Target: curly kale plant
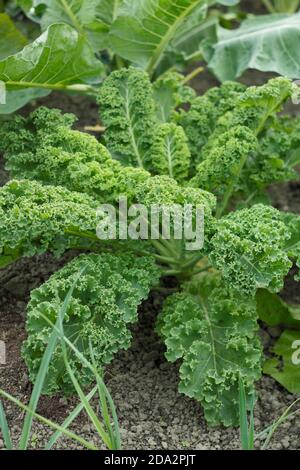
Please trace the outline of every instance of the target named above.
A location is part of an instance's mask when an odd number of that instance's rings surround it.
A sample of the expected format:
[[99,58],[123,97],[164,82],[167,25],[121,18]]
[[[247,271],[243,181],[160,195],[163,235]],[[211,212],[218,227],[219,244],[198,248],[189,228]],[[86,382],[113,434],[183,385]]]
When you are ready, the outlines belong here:
[[[292,82],[284,78],[273,79],[263,86],[247,88],[237,83],[227,82],[199,97],[185,85],[180,74],[167,73],[151,85],[146,72],[131,68],[111,73],[99,92],[100,117],[106,129],[102,144],[91,136],[72,129],[73,116],[41,107],[25,118],[18,116],[2,125],[0,143],[12,180],[0,190],[0,265],[4,267],[22,257],[50,251],[58,256],[71,248],[83,252],[32,293],[27,312],[27,339],[22,350],[33,381],[60,305],[74,278],[84,264],[87,268],[76,290],[66,318],[65,333],[88,357],[90,341],[100,366],[109,363],[119,349],[128,348],[131,340],[130,325],[138,320],[138,307],[163,276],[172,275],[178,278],[178,291],[166,299],[157,322],[157,331],[167,346],[166,356],[169,361],[180,360],[180,391],[201,401],[207,421],[211,424],[234,425],[238,420],[238,380],[243,379],[249,401],[253,398],[255,382],[260,377],[263,363],[262,350],[257,334],[259,317],[268,323],[268,312],[264,300],[269,296],[275,301],[294,262],[300,265],[299,216],[280,212],[269,204],[265,190],[269,184],[296,178],[295,170],[300,154],[299,120],[276,115],[294,92]],[[130,204],[157,205],[187,204],[204,208],[205,226],[204,247],[195,251],[188,251],[183,240],[159,238],[142,240],[102,240],[95,235],[99,216],[97,209],[101,203],[118,205],[120,196],[126,196]],[[71,394],[72,389],[58,345],[49,369],[45,393],[52,393],[60,389]],[[72,355],[70,360],[78,377],[87,385],[93,380],[90,374]]]

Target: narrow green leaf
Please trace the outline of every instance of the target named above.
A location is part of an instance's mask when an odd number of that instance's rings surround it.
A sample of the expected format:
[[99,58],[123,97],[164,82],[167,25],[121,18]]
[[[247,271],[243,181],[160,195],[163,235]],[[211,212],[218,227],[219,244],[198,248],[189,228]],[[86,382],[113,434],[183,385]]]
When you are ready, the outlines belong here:
[[[36,378],[31,397],[28,408],[31,411],[26,413],[19,446],[20,450],[25,450],[29,441],[33,418],[33,413],[34,413],[43,390],[44,383],[48,372],[48,367],[57,343],[58,335],[54,328],[49,338],[47,347],[43,355]],[[86,267],[83,267],[76,277],[62,305],[56,324],[58,326],[60,321],[64,318],[77,282],[84,271]]]
[[242,449],[245,450],[249,450],[249,446],[248,423],[248,416],[247,409],[246,396],[244,384],[242,379],[240,376],[239,381],[239,410],[240,430],[240,434]]
[[[280,417],[280,418],[273,423],[270,428],[269,431],[268,435],[263,445],[262,450],[266,450],[274,434],[280,425],[294,413],[290,413],[291,409],[297,404],[300,402],[300,399],[297,399],[288,407]],[[300,411],[298,410],[297,409],[296,413]]]
[[7,450],[13,450],[13,445],[10,434],[9,428],[6,417],[5,411],[3,407],[2,400],[0,400],[0,429],[2,433],[6,449]]
[[[61,430],[57,430],[51,437],[48,441],[45,446],[45,450],[50,450],[61,436],[63,433],[63,429],[66,430],[70,425],[77,417],[81,412],[84,408],[84,403],[80,402],[75,408],[67,417],[60,427],[61,427]],[[89,402],[93,397],[97,391],[97,387],[95,386],[89,393],[86,397],[86,398]]]
[[[75,440],[84,447],[90,450],[98,450],[93,444],[89,442],[72,432],[67,429],[65,429],[48,419],[44,417],[33,411],[30,407],[25,405],[17,399],[12,396],[1,389],[0,390],[0,395],[6,399],[10,401],[21,409],[26,411],[26,416],[29,415],[33,421],[33,417],[47,426],[60,432],[71,439]],[[19,449],[20,450],[27,450],[27,443],[25,448]]]

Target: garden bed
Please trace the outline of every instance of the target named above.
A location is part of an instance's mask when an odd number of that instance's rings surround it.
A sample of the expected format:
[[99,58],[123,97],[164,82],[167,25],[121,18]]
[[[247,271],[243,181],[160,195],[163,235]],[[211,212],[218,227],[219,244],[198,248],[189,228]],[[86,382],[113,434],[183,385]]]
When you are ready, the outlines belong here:
[[[133,327],[133,342],[129,350],[118,354],[106,371],[106,383],[116,404],[121,429],[122,447],[128,449],[239,449],[239,429],[209,428],[205,422],[200,404],[178,393],[178,364],[169,364],[164,357],[164,347],[154,332],[154,321],[163,301],[161,293],[153,292],[149,300],[143,303],[139,310],[140,323]],[[26,336],[24,325],[25,310],[30,290],[40,285],[52,273],[73,255],[69,254],[58,262],[50,254],[28,260],[23,260],[1,272],[0,329],[0,339],[5,341],[7,348],[7,365],[0,367],[0,375],[1,387],[23,402],[27,402],[31,391],[27,370],[21,358],[20,350],[22,342]],[[258,401],[255,411],[255,423],[256,431],[261,431],[279,417],[286,408],[295,398],[269,377],[264,376],[257,385]],[[78,127],[82,131],[85,125],[94,125],[97,121],[97,106],[89,100],[53,93],[50,97],[42,99],[33,106],[41,103],[51,107],[60,107],[79,116]],[[300,421],[296,417],[284,423],[276,433],[269,448],[275,449],[300,449]],[[276,207],[295,212],[300,213],[300,183],[293,182],[270,189]],[[37,412],[56,422],[62,422],[74,405],[74,399],[65,399],[60,394],[50,398],[45,396],[41,401]],[[6,408],[8,420],[13,427],[13,437],[18,440],[23,413],[9,403]],[[34,424],[31,448],[40,448],[45,440],[49,431],[44,425]],[[80,416],[74,425],[83,437],[93,438],[92,429],[84,416]],[[193,83],[199,93],[215,83],[213,78],[207,73]],[[288,281],[285,292],[287,300],[300,301],[300,295],[297,284]],[[265,346],[281,334],[279,328],[270,328],[261,332],[262,341]],[[244,79],[247,84],[263,83],[265,75],[249,73]],[[60,448],[77,448],[73,442],[63,439],[56,445]],[[33,108],[29,106],[21,111],[26,114]],[[260,442],[256,440],[255,447],[260,448]],[[296,108],[290,108],[293,113],[299,112]],[[6,173],[2,171],[2,184]],[[0,449],[4,443],[0,438]]]

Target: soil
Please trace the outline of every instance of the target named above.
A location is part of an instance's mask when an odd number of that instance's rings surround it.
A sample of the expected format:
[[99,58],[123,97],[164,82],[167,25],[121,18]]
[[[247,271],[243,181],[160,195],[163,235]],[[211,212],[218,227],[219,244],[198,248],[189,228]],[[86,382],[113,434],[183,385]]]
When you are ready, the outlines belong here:
[[[161,294],[154,292],[149,299],[140,308],[139,314],[140,318],[139,324],[132,327],[133,341],[129,350],[120,352],[108,368],[106,374],[106,383],[111,392],[116,405],[121,429],[122,445],[124,449],[238,449],[240,445],[238,429],[210,428],[206,425],[201,407],[197,402],[178,393],[178,364],[169,364],[164,357],[164,347],[154,332],[154,322],[163,300]],[[22,260],[0,273],[0,340],[5,341],[7,350],[7,364],[0,367],[0,383],[2,388],[25,403],[28,402],[32,388],[28,378],[27,370],[20,353],[22,342],[26,336],[24,324],[26,304],[28,300],[30,290],[40,285],[56,270],[72,257],[75,253],[69,253],[59,261],[47,254],[28,260]],[[262,431],[281,415],[287,406],[296,399],[271,378],[264,376],[257,385],[258,400],[255,411],[255,424],[256,432]],[[52,107],[59,107],[80,117],[76,126],[83,131],[85,125],[95,125],[98,120],[96,104],[79,96],[52,93],[51,96],[42,99],[21,110],[25,114],[38,105],[43,104]],[[274,449],[300,449],[300,421],[298,416],[286,421],[275,434],[269,448]],[[58,395],[53,397],[43,397],[38,408],[38,413],[60,424],[77,402],[74,398],[67,399]],[[275,205],[282,209],[300,213],[300,182],[293,182],[276,187],[272,192]],[[6,402],[5,407],[8,419],[13,431],[13,440],[17,443],[24,414],[17,408]],[[81,414],[74,424],[72,429],[83,437],[97,443],[97,438],[85,415]],[[39,423],[35,423],[30,448],[41,448],[49,436],[49,428]],[[204,73],[193,84],[199,93],[216,84],[216,80],[208,73]],[[248,84],[257,84],[265,81],[267,75],[249,71],[241,80]],[[299,286],[289,280],[286,287],[286,296],[300,303]],[[268,346],[281,331],[273,328],[272,331],[261,331],[264,347]],[[81,448],[70,440],[63,438],[58,442],[57,448]],[[2,167],[0,177],[3,185],[7,176]],[[256,440],[255,447],[260,448],[261,442]],[[0,449],[4,446],[0,434]]]

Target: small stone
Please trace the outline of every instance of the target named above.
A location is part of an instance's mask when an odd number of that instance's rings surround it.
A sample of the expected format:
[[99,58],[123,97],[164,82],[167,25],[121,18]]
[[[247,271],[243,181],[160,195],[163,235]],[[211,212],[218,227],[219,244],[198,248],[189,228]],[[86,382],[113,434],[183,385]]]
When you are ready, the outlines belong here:
[[195,450],[207,450],[207,446],[203,445],[205,444],[198,443],[200,444],[196,444]]
[[66,406],[68,403],[68,401],[66,397],[61,397],[59,400],[59,404],[63,406]]
[[91,425],[89,424],[84,424],[86,425],[82,426],[82,431],[85,432],[90,432],[91,430]]
[[275,449],[280,450],[284,447],[283,446],[282,443],[276,443],[274,446]]
[[4,443],[2,439],[0,439],[0,449],[4,447]]
[[163,440],[162,445],[163,449],[168,449],[168,444],[164,441]]
[[149,446],[153,447],[156,446],[156,442],[155,441],[151,436],[148,441]]
[[127,430],[123,428],[119,428],[119,430],[121,438],[125,438],[127,436],[128,432]]
[[24,372],[20,380],[20,383],[22,388],[26,388],[29,382],[28,374],[25,372]]
[[145,371],[146,370],[150,370],[154,368],[155,366],[155,365],[154,361],[149,361],[151,362],[147,362],[144,366]]
[[288,436],[286,437],[282,440],[282,446],[286,449],[288,449],[290,445],[290,441]]
[[261,421],[257,418],[254,419],[255,428],[260,428],[261,426]]

